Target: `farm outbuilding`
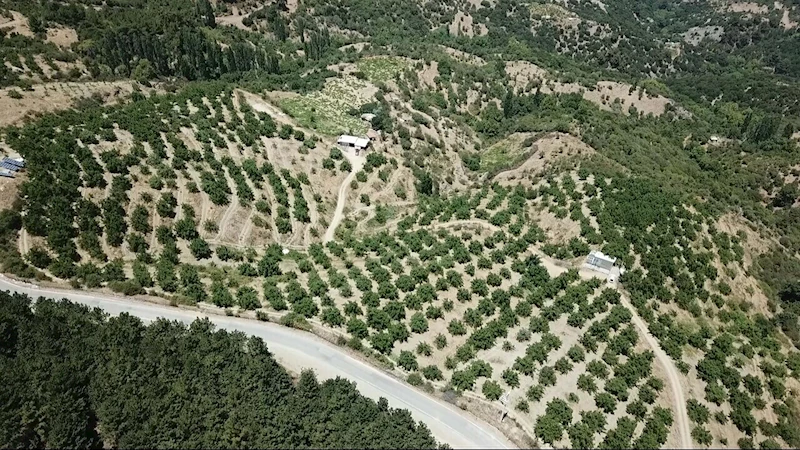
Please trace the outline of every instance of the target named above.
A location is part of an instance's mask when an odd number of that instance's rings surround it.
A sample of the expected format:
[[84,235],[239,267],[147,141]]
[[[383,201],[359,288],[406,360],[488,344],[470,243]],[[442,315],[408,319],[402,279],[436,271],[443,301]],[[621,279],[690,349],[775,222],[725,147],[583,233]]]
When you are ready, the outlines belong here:
[[25,165],[24,159],[20,157],[3,157],[0,161],[0,176],[8,178],[15,178],[15,173],[23,169]]
[[611,272],[616,262],[616,258],[606,255],[599,251],[593,250],[587,257],[585,266],[590,269],[598,271],[607,274]]
[[337,141],[338,145],[345,147],[354,148],[358,151],[364,150],[368,148],[370,141],[368,138],[363,138],[354,136],[346,135],[341,135]]

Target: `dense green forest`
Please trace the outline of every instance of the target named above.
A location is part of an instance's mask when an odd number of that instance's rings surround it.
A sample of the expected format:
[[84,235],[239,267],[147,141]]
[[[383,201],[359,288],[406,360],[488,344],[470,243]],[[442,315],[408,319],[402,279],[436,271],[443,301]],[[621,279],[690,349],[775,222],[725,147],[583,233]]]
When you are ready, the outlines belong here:
[[4,447],[93,448],[113,447],[135,448],[433,448],[437,445],[425,425],[416,423],[407,411],[389,408],[384,398],[377,403],[360,395],[354,384],[340,378],[318,382],[312,372],[303,372],[296,381],[275,361],[263,340],[218,330],[208,321],[196,321],[191,326],[160,320],[146,326],[138,319],[127,315],[109,318],[107,314],[65,301],[33,300],[25,296],[0,292],[0,372],[3,380],[0,389],[0,441]]

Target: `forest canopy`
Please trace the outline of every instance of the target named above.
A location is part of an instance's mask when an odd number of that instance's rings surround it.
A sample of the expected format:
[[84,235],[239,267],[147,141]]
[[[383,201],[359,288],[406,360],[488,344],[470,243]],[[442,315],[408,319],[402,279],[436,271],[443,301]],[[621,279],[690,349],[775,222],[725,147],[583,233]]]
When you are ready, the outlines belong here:
[[424,424],[415,422],[408,411],[389,408],[386,399],[376,402],[360,395],[353,383],[339,378],[318,382],[313,372],[303,372],[296,382],[275,360],[262,339],[215,329],[208,320],[197,320],[190,326],[161,319],[145,327],[139,319],[126,314],[116,317],[72,303],[40,298],[34,302],[27,296],[0,292],[0,397],[0,446],[11,447],[99,448],[109,446],[124,448],[233,448],[333,448],[435,448],[436,442]]

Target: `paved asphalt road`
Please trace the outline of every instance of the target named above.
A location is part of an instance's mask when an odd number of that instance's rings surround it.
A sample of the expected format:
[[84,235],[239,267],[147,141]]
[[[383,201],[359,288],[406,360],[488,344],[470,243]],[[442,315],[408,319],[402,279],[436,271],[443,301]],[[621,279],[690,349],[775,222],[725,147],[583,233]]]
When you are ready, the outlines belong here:
[[199,317],[208,317],[217,327],[260,337],[266,342],[278,361],[290,370],[297,372],[305,368],[314,369],[321,380],[338,376],[354,381],[363,395],[375,399],[385,397],[391,407],[408,409],[416,419],[424,422],[438,440],[446,442],[455,448],[516,448],[513,444],[493,427],[467,415],[453,406],[436,400],[414,389],[376,369],[350,356],[335,346],[311,334],[287,328],[279,325],[232,317],[222,316],[164,306],[118,297],[99,295],[75,291],[47,289],[10,280],[0,275],[0,289],[27,294],[33,298],[41,296],[53,298],[63,298],[92,307],[99,307],[114,316],[124,311],[147,322],[160,317],[189,323]]

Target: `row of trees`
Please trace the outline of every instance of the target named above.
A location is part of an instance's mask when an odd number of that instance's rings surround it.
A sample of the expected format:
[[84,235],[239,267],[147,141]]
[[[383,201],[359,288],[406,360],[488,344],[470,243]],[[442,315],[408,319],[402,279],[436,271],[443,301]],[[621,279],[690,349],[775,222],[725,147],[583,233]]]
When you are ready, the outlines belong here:
[[[215,205],[227,205],[233,193],[229,178],[241,203],[254,206],[259,212],[269,216],[273,214],[280,233],[291,231],[290,197],[285,184],[294,190],[294,213],[296,220],[310,221],[308,204],[302,193],[301,185],[310,182],[305,174],[295,177],[288,170],[276,171],[269,162],[259,167],[251,157],[238,164],[229,155],[218,159],[213,137],[209,137],[202,151],[190,150],[178,134],[194,120],[205,121],[217,137],[224,128],[244,136],[276,133],[275,124],[268,115],[256,114],[242,98],[238,107],[232,101],[232,93],[221,83],[196,83],[178,93],[150,97],[136,96],[136,101],[126,105],[109,108],[93,107],[50,115],[9,133],[7,141],[31,163],[23,189],[23,208],[33,214],[26,222],[27,231],[33,235],[47,237],[48,259],[37,258],[37,266],[67,280],[75,275],[76,266],[81,260],[80,247],[96,262],[106,262],[102,239],[111,247],[120,247],[125,241],[144,263],[152,263],[148,235],[154,231],[147,223],[146,205],[154,204],[156,213],[162,218],[175,219],[178,202],[174,193],[178,186],[178,176],[183,175],[190,193],[204,191]],[[122,146],[103,151],[96,157],[91,146],[103,141],[117,142],[115,125],[135,136],[133,145],[129,150]],[[142,193],[139,205],[131,205],[127,193],[135,182],[142,183],[142,176],[155,191],[171,190],[160,194]],[[106,187],[105,172],[113,174],[109,198],[82,198],[81,189],[102,189]],[[266,199],[255,199],[255,189],[265,191],[264,174],[268,178],[279,204],[276,212]],[[208,244],[192,236],[186,239],[193,244],[190,249],[199,260],[212,255]],[[55,196],[73,204],[51,204]],[[237,114],[224,114],[225,109],[230,113],[241,109],[244,119]],[[191,177],[186,170],[191,167],[199,176]],[[213,225],[194,223],[193,230],[199,225],[213,229]],[[35,215],[53,220],[32,220]],[[184,222],[177,221],[175,232]],[[230,145],[223,140],[223,149]]]

